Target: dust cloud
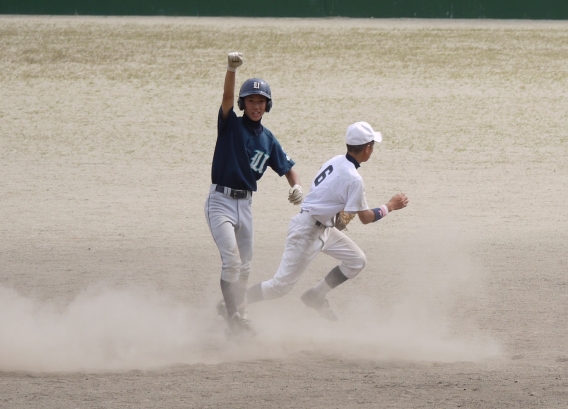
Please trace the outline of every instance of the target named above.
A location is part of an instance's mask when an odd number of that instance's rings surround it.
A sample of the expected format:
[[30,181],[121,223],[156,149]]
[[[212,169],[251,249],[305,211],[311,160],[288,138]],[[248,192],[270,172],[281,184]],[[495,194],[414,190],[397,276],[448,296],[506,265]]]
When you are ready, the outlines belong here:
[[[273,347],[278,345],[285,351],[312,348],[332,354],[375,360],[401,360],[443,362],[457,362],[461,361],[478,362],[502,357],[504,353],[502,346],[483,331],[479,321],[485,307],[486,271],[469,254],[462,234],[448,223],[440,223],[436,226],[426,227],[408,240],[406,249],[394,257],[401,260],[400,271],[384,280],[397,281],[391,290],[379,288],[375,295],[361,287],[353,290],[356,295],[341,305],[333,291],[329,297],[332,308],[340,315],[340,321],[335,323],[325,323],[314,313],[299,309],[289,314],[290,304],[279,303],[269,308],[255,309],[256,305],[249,306],[259,324],[265,327],[263,338]],[[369,265],[360,275],[388,273],[388,271],[372,271],[378,267]],[[348,285],[361,286],[356,280]],[[343,289],[334,290],[339,293]]]
[[182,305],[176,304],[161,294],[145,292],[135,288],[125,289],[91,288],[80,295],[64,308],[45,302],[39,302],[22,296],[10,289],[0,287],[0,325],[2,332],[0,339],[0,370],[56,371],[108,370],[143,369],[179,363],[193,363],[201,361],[202,350],[208,343],[206,325],[199,320],[199,315]]
[[[474,319],[483,297],[483,276],[457,244],[458,240],[445,230],[416,236],[408,247],[413,253],[398,280],[396,291],[390,295],[388,307],[378,302],[385,294],[380,291],[374,296],[363,294],[342,304],[339,323],[325,322],[291,295],[277,300],[249,306],[249,315],[258,333],[256,337],[245,342],[230,341],[225,337],[223,320],[216,314],[213,299],[201,310],[175,302],[164,294],[134,287],[115,289],[100,285],[89,288],[65,306],[26,297],[9,288],[0,287],[0,371],[22,370],[35,372],[54,371],[96,371],[146,369],[173,365],[203,363],[212,364],[234,360],[279,359],[303,351],[315,351],[336,356],[381,360],[403,360],[444,362],[475,361],[499,357],[501,350],[498,344],[482,333]],[[375,274],[369,266],[362,274]],[[349,285],[361,285],[355,281]]]

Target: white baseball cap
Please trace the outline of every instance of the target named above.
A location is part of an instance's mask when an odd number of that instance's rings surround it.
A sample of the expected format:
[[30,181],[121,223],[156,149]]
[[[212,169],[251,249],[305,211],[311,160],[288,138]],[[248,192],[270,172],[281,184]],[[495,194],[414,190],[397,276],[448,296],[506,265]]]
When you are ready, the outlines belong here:
[[380,142],[382,141],[382,134],[379,132],[375,132],[370,125],[366,122],[357,122],[352,124],[347,128],[346,137],[346,144],[351,145],[362,145],[371,142],[371,141]]

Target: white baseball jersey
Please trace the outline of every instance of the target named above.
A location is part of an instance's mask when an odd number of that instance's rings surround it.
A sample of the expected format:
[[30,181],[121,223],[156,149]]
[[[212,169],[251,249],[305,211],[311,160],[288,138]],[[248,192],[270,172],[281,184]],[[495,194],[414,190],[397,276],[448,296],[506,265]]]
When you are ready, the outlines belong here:
[[344,155],[338,155],[325,163],[321,168],[317,176],[312,183],[310,191],[306,196],[302,204],[302,209],[307,210],[311,216],[323,224],[330,227],[332,226],[332,218],[341,210],[352,213],[369,209],[366,200],[363,180],[357,170],[353,159]]
[[364,191],[363,181],[357,170],[358,164],[351,156],[339,155],[326,162],[319,171],[311,186],[311,190],[302,203],[302,212],[292,218],[289,225],[284,254],[277,272],[273,278],[261,283],[261,289],[264,299],[268,300],[280,297],[291,291],[310,264],[321,251],[341,261],[339,268],[347,278],[355,278],[366,266],[366,256],[357,244],[342,232],[333,227],[332,219],[341,210],[354,213],[368,209]]

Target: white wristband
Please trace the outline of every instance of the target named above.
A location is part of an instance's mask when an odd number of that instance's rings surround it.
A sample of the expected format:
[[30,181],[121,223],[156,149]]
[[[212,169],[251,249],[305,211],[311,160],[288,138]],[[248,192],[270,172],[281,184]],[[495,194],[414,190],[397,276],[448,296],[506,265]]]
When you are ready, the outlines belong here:
[[227,67],[227,71],[235,72],[237,71],[237,67],[232,67],[228,65]]

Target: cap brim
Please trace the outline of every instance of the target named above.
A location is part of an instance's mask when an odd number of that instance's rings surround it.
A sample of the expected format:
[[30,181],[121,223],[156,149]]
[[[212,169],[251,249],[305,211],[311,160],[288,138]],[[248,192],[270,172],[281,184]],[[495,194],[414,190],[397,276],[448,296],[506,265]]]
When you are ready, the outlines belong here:
[[373,132],[374,136],[374,141],[377,142],[381,142],[382,140],[382,136],[381,132]]

